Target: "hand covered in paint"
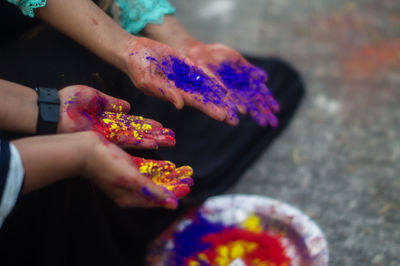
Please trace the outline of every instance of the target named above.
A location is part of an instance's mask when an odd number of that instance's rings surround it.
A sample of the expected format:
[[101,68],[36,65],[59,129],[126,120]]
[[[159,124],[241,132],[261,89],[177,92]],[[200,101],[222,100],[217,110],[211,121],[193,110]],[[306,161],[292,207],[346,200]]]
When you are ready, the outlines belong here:
[[222,44],[206,44],[196,41],[186,42],[184,47],[181,49],[187,57],[204,68],[207,68],[215,74],[228,90],[229,96],[236,104],[242,114],[248,113],[259,125],[264,126],[270,125],[275,128],[278,124],[278,121],[274,114],[279,111],[279,106],[271,94],[266,85],[267,75],[263,70],[252,65],[242,56],[238,52],[231,48]]
[[174,194],[166,190],[159,186],[147,177],[140,173],[138,166],[132,160],[131,156],[99,134],[92,132],[87,132],[84,142],[87,148],[85,149],[83,169],[81,174],[92,182],[110,198],[121,207],[159,207],[161,206],[172,209],[176,208],[178,203]]
[[143,91],[147,95],[156,97],[173,103],[177,109],[181,109],[184,105],[191,106],[198,109],[213,118],[219,121],[225,121],[229,124],[234,125],[238,123],[236,104],[231,101],[227,101],[226,90],[223,86],[209,69],[203,69],[193,64],[191,60],[182,56],[176,51],[167,45],[142,37],[135,37],[130,40],[126,54],[126,62],[127,68],[126,72],[133,82],[136,87]]
[[132,156],[133,161],[138,168],[140,173],[152,179],[154,183],[162,187],[167,191],[172,191],[177,198],[183,197],[190,192],[190,188],[193,184],[193,180],[191,177],[193,174],[193,169],[189,166],[184,166],[177,168],[172,162],[168,161],[161,161],[146,159],[141,158]]
[[79,86],[70,86],[63,89],[59,92],[60,100],[61,104],[60,109],[60,120],[57,131],[60,133],[67,133],[80,131],[93,130],[98,132],[109,140],[117,144],[125,147],[144,148],[155,148],[159,146],[175,146],[174,132],[170,129],[162,128],[161,124],[153,120],[143,118],[139,116],[134,116],[126,114],[129,110],[130,106],[128,102],[107,95],[87,86],[77,85]]

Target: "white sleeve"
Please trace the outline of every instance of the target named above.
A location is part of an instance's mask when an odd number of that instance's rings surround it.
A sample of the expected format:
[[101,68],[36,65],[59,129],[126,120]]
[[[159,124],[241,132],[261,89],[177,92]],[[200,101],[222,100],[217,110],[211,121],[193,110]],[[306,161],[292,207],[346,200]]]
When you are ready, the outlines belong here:
[[7,176],[3,194],[0,203],[0,228],[4,221],[7,216],[11,211],[15,205],[22,186],[24,175],[24,170],[20,155],[18,151],[14,145],[10,143],[10,155],[9,170]]

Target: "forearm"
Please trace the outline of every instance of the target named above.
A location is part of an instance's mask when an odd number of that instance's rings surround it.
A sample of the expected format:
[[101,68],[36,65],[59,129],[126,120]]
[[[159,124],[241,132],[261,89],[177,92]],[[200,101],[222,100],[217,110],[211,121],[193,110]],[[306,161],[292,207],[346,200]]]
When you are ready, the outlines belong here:
[[198,42],[187,30],[181,22],[173,15],[165,15],[164,17],[163,24],[152,24],[150,23],[146,25],[142,32],[145,36],[156,41],[158,41],[168,45],[177,50],[184,53],[184,47],[185,47],[192,43]]
[[3,80],[0,79],[0,130],[32,134],[36,132],[36,125],[38,116],[37,93],[32,89],[28,87],[15,83]]
[[71,134],[48,136],[39,136],[20,139],[12,142],[19,151],[25,172],[24,184],[23,189],[23,193],[27,193],[64,179],[70,177],[75,176],[82,172],[84,165],[85,143],[87,133],[76,133]]
[[132,36],[124,30],[115,22],[101,9],[90,0],[71,0],[67,1],[57,0],[47,0],[47,6],[35,10],[35,15],[39,18],[87,48],[101,58],[124,71],[125,65],[122,55],[126,49],[126,45]]

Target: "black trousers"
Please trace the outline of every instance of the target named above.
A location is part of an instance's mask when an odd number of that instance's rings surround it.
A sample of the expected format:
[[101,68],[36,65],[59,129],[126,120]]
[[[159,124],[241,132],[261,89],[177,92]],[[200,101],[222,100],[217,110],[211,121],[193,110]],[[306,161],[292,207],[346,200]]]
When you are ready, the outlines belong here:
[[231,186],[251,164],[286,127],[293,116],[304,94],[304,87],[300,76],[292,67],[279,59],[247,57],[250,62],[263,69],[269,74],[268,85],[281,107],[278,117],[280,124],[276,129],[260,127],[248,117],[241,117],[241,122],[236,128],[214,121],[195,109],[185,107],[182,111],[176,110],[171,104],[144,95],[134,87],[128,77],[77,44],[53,30],[46,28],[39,31],[32,30],[17,41],[3,42],[0,47],[0,78],[32,87],[39,86],[62,88],[69,85],[80,84],[91,86],[111,95],[128,100],[131,104],[133,113],[157,120],[175,131],[177,143],[175,148],[161,148],[156,151],[134,151],[133,154],[149,158],[170,160],[179,165],[189,165],[193,166],[195,184],[189,196],[177,211],[158,209],[120,209],[91,184],[79,177],[55,184],[23,197],[0,231],[0,265],[141,265],[148,242],[157,235],[184,211],[189,204],[201,202],[205,198],[222,192]]

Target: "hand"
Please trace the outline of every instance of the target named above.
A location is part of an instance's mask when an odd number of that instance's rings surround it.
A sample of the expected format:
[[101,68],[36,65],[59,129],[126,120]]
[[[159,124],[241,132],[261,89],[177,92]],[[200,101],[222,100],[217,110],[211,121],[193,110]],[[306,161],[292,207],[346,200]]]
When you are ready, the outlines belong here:
[[[87,132],[88,136],[85,142],[87,146],[84,156],[85,160],[82,173],[81,174],[92,182],[121,207],[159,207],[161,206],[173,209],[177,207],[177,199],[173,193],[152,181],[151,179],[141,173],[136,163],[131,156],[115,145],[109,142],[103,137],[97,133]],[[186,172],[185,176],[189,177],[190,172]]]
[[181,109],[184,105],[191,106],[198,109],[213,118],[219,121],[223,121],[235,126],[238,122],[236,104],[227,97],[226,90],[211,71],[206,68],[203,69],[193,64],[191,60],[183,57],[176,51],[168,46],[146,38],[141,38],[135,37],[130,40],[126,54],[126,71],[136,87],[142,90],[145,94],[159,98],[173,103],[177,109]]
[[[96,132],[87,131],[67,134],[60,134],[23,138],[13,141],[20,154],[25,173],[24,179],[23,192],[28,193],[46,186],[74,176],[86,177],[121,207],[164,207],[174,209],[178,206],[175,194],[158,185],[147,176],[141,174],[137,165],[133,160],[131,156]],[[189,172],[180,176],[189,176]]]
[[193,172],[192,168],[189,166],[184,166],[177,168],[172,162],[168,161],[161,161],[145,159],[132,156],[133,161],[138,168],[140,172],[150,178],[158,185],[164,188],[165,190],[173,192],[176,197],[179,198],[186,196],[190,192],[190,188],[194,183],[192,178]]
[[77,86],[70,86],[62,89],[59,93],[61,105],[60,106],[60,119],[57,131],[60,133],[67,133],[80,131],[93,130],[100,133],[109,140],[117,144],[125,147],[142,148],[156,148],[159,146],[175,146],[174,132],[170,129],[162,128],[161,124],[153,120],[143,118],[139,116],[134,116],[126,114],[129,110],[130,106],[128,102],[109,96],[89,87],[79,85]]
[[251,116],[259,125],[264,126],[270,125],[275,128],[278,124],[278,120],[274,114],[279,111],[279,106],[268,89],[265,84],[267,80],[267,74],[262,70],[250,64],[246,59],[233,49],[222,44],[211,44],[207,45],[197,41],[185,42],[183,47],[180,50],[193,61],[203,67],[211,70],[225,86],[228,91],[229,96],[237,105],[241,113],[249,113]]

